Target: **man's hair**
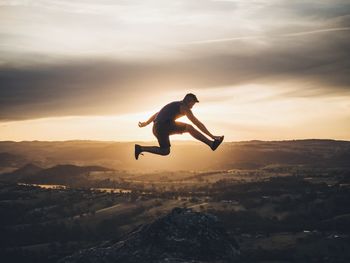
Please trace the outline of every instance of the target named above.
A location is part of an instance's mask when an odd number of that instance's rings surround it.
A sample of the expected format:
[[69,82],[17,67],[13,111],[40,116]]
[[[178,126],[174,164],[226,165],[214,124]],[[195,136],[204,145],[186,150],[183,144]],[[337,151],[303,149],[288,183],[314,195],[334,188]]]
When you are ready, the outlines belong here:
[[196,96],[196,95],[193,94],[193,93],[190,93],[186,94],[183,100],[186,101],[192,100],[196,102],[200,102],[199,101]]

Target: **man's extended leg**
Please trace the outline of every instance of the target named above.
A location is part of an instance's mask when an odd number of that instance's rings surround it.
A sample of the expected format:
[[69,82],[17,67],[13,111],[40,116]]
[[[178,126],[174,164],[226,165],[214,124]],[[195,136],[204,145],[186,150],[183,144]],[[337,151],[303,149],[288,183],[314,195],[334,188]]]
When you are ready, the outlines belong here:
[[188,124],[186,127],[186,132],[191,133],[189,134],[198,140],[206,144],[210,147],[212,147],[214,141],[209,140],[207,137],[193,127],[192,125]]
[[135,158],[138,159],[139,154],[141,154],[143,152],[147,152],[160,155],[169,155],[170,151],[170,147],[164,148],[159,147],[155,146],[143,146],[136,144],[135,145]]
[[189,132],[193,137],[202,142],[206,144],[214,151],[215,151],[222,142],[224,138],[224,136],[220,137],[219,139],[215,139],[214,141],[209,140],[208,138],[199,131],[195,129],[192,125],[188,124],[187,124],[186,128],[186,132]]

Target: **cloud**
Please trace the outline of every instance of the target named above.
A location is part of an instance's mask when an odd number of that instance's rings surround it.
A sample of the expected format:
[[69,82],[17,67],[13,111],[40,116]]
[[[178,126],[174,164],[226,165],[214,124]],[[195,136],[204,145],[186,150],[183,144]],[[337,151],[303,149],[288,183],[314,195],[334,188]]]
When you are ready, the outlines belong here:
[[[285,83],[294,83],[298,85],[292,93],[289,89],[285,96],[313,96],[336,93],[349,93],[350,77],[350,17],[348,13],[350,6],[346,1],[267,1],[204,1],[199,4],[193,0],[169,4],[162,1],[123,1],[119,2],[107,1],[100,5],[90,1],[72,4],[66,0],[47,6],[45,1],[35,5],[27,6],[18,1],[6,1],[0,21],[0,34],[2,41],[0,45],[0,120],[19,120],[54,116],[116,114],[146,110],[152,108],[159,95],[175,91],[198,90],[226,86],[262,83],[277,87]],[[18,3],[19,7],[10,5]]]
[[[263,39],[267,37],[264,35],[254,35],[252,36],[246,36],[236,37],[217,39],[211,39],[195,41],[180,43],[178,43],[184,45],[199,44],[206,44],[224,42],[228,42],[244,40],[259,39]],[[317,29],[309,31],[305,31],[290,33],[282,34],[278,34],[270,37],[278,38],[281,37],[296,37],[308,35],[312,34],[316,34],[332,32],[337,31],[350,31],[350,27],[336,27],[334,28],[329,28]]]
[[338,28],[327,28],[315,30],[309,31],[300,32],[290,33],[282,35],[282,36],[289,37],[302,36],[312,34],[316,34],[329,32],[338,31],[349,31],[350,29],[350,27],[340,27]]
[[194,50],[192,46],[186,51],[193,54],[177,59],[146,61],[85,60],[77,62],[69,62],[58,65],[44,65],[25,68],[2,68],[0,72],[0,119],[4,120],[33,118],[53,116],[96,114],[111,114],[138,111],[152,106],[152,96],[177,90],[198,89],[254,83],[269,83],[273,85],[286,82],[293,82],[300,83],[306,89],[316,90],[318,94],[333,92],[348,92],[350,85],[350,49],[348,45],[350,38],[348,34],[335,35],[325,37],[323,33],[322,36],[310,36],[302,41],[292,41],[288,38],[275,40],[270,45],[259,50],[239,52],[219,47]]

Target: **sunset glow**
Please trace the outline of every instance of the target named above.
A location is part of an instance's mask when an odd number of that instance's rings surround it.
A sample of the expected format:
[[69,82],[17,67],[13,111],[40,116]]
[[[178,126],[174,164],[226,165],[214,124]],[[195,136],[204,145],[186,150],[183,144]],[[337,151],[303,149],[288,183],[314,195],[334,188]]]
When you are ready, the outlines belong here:
[[[308,138],[328,138],[332,133],[332,138],[341,139],[349,139],[350,124],[348,114],[350,107],[350,97],[339,96],[316,98],[293,98],[284,97],[267,87],[251,85],[237,88],[228,87],[214,90],[208,90],[202,93],[201,102],[194,107],[193,111],[197,117],[205,123],[209,129],[218,134],[226,134],[228,140],[232,141],[257,139],[264,140],[299,139]],[[1,125],[0,136],[7,140],[72,140],[76,139],[89,140],[148,141],[153,140],[151,125],[142,129],[136,127],[139,120],[147,120],[158,109],[154,108],[153,110],[130,114],[98,116],[79,116],[44,118],[31,120],[6,122]],[[172,137],[177,140],[191,140],[190,135],[176,136]],[[179,121],[190,123],[186,117],[181,117]],[[211,96],[219,91],[219,95]]]
[[[274,140],[316,138],[324,138],[350,140],[350,91],[349,54],[350,26],[348,17],[349,5],[348,1],[223,1],[53,1],[7,1],[0,1],[0,140],[82,140],[149,141],[155,140],[151,125],[141,130],[137,125],[138,121],[144,121],[166,104],[175,100],[181,100],[186,93],[193,91],[201,101],[192,110],[213,134],[225,136],[227,141],[252,140]],[[192,140],[191,136],[176,136],[174,140]]]

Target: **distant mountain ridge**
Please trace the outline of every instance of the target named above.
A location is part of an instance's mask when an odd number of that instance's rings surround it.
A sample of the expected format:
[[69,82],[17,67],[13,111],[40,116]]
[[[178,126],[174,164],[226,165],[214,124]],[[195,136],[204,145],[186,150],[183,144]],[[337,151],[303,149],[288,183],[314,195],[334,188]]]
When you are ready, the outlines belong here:
[[113,170],[105,167],[97,166],[79,166],[68,164],[62,165],[58,165],[45,169],[31,163],[29,163],[10,173],[0,174],[0,180],[12,182],[36,183],[45,184],[70,184],[72,179],[77,180],[80,178],[85,177],[91,172],[100,171],[111,171]]
[[29,163],[25,165],[14,171],[10,173],[0,174],[0,180],[11,182],[17,182],[24,178],[28,177],[37,173],[44,169],[40,167],[31,163]]
[[[134,142],[73,141],[55,142],[0,142],[0,149],[7,153],[20,156],[43,167],[53,166],[62,163],[78,163],[85,166],[89,165],[106,166],[121,170],[138,170],[143,171],[148,170],[210,170],[233,169],[253,169],[260,168],[270,165],[302,165],[324,167],[350,167],[350,141],[308,139],[304,140],[268,141],[259,141],[225,142],[214,152],[205,145],[197,142],[172,142],[171,154],[164,158],[146,153],[137,162],[134,158]],[[143,142],[147,145],[157,145],[157,143]]]
[[[0,167],[15,167],[21,165],[23,165],[26,161],[26,157],[25,159],[22,155],[10,153],[11,152],[0,152]],[[0,143],[0,150],[1,148],[1,141]]]

